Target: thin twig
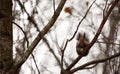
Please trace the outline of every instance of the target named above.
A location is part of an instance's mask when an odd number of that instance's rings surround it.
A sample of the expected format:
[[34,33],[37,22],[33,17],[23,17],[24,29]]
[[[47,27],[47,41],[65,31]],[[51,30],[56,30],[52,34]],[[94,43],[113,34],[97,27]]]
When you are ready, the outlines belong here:
[[36,27],[37,31],[40,31],[36,22],[32,16],[29,15],[31,14],[29,14],[24,6],[20,1],[21,0],[16,0],[20,6],[22,10],[23,9],[24,10],[28,17],[28,20],[33,23],[34,26]]
[[105,6],[103,10],[103,18],[106,14],[107,9],[106,9],[108,4],[108,0],[107,0],[105,4]]
[[40,71],[38,67],[37,63],[33,54],[32,52],[31,55],[35,64],[36,68],[37,68],[38,74],[40,74]]
[[[82,22],[86,17],[93,4],[97,1],[95,0],[93,2],[88,9],[86,13],[79,23],[75,32],[72,37],[68,40],[66,42],[65,46],[67,46],[68,42],[72,40],[75,36],[78,30],[80,25]],[[83,56],[79,56],[72,62],[74,63],[72,63],[68,66],[66,70],[70,70],[82,57]],[[64,47],[64,51],[65,49],[67,47]]]
[[53,0],[53,4],[54,16],[55,14],[55,0]]
[[25,37],[26,43],[27,41],[27,47],[29,43],[29,42],[25,32],[24,31],[16,22],[12,21],[12,23],[16,25],[23,33]]
[[47,39],[45,38],[43,38],[44,41],[48,47],[50,51],[53,55],[57,61],[60,67],[61,67],[60,61],[53,50],[52,49],[49,44]]
[[120,45],[119,43],[110,42],[106,42],[98,41],[95,43],[100,43],[109,44],[116,45]]
[[[25,37],[25,39],[27,43],[27,49],[29,45],[29,43],[28,39],[24,31],[17,23],[13,22],[19,29],[20,27],[20,29],[23,33]],[[33,53],[31,53],[33,60],[37,69],[38,73],[39,74],[40,74],[40,71],[38,67],[35,59]]]
[[65,44],[65,47],[62,49],[65,50],[66,49],[68,42],[72,40],[75,36],[79,28],[79,27],[83,21],[86,17],[93,4],[94,4],[96,0],[94,1],[93,2],[88,9],[83,17],[80,21],[77,26],[77,28],[73,35],[69,40],[68,38]]

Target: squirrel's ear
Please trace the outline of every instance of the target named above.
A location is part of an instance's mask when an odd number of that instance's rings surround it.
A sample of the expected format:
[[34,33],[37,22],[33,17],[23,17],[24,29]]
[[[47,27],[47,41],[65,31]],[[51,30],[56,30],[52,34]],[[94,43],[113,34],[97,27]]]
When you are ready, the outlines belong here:
[[84,34],[83,36],[85,40],[89,42],[89,38],[87,37],[85,33]]
[[79,39],[81,35],[79,32],[76,39],[79,40]]

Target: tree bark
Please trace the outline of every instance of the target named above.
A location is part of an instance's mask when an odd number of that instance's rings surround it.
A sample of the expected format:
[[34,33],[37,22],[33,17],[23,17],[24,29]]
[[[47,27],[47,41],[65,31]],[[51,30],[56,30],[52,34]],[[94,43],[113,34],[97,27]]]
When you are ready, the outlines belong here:
[[[13,62],[13,49],[12,51],[13,45],[13,38],[12,34],[13,36],[12,29],[12,0],[0,0],[0,74],[6,74],[5,72],[7,70],[12,66]],[[6,73],[9,74],[11,73]]]

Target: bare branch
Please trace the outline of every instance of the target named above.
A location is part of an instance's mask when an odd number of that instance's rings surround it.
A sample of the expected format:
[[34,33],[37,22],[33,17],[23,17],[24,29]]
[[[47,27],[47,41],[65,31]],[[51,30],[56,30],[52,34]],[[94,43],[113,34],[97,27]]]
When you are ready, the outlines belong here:
[[118,2],[120,0],[115,0],[111,6],[107,13],[103,19],[99,28],[96,34],[93,39],[89,45],[86,49],[90,49],[97,40],[97,39],[101,32],[103,27],[104,27],[105,24],[110,14],[115,6]]
[[49,44],[46,38],[43,38],[44,41],[48,47],[50,51],[53,55],[57,61],[60,67],[61,67],[60,61],[53,50],[52,49]]
[[29,42],[27,37],[24,31],[17,23],[13,22],[12,23],[14,24],[22,31],[25,37],[25,39],[27,42],[27,47],[29,43]]
[[[27,42],[27,49],[29,45],[29,43],[28,39],[24,31],[17,23],[13,22],[19,29],[20,27],[20,29],[23,33],[25,37],[25,39]],[[33,53],[31,53],[33,60],[37,69],[38,73],[39,74],[40,74],[40,71],[37,64],[35,59]]]
[[102,59],[96,60],[89,62],[87,62],[87,63],[80,66],[71,70],[72,74],[73,73],[79,70],[83,69],[88,66],[91,65],[95,64],[102,63],[104,62],[112,59],[120,56],[120,52],[116,54],[106,58]]
[[[89,51],[87,50],[91,50],[90,49],[94,44],[97,40],[97,39],[101,32],[103,27],[104,27],[105,23],[107,20],[110,14],[115,6],[116,5],[118,5],[116,4],[120,1],[119,0],[115,0],[109,9],[107,13],[103,19],[99,28],[96,34],[91,42],[86,48],[84,52]],[[70,70],[82,57],[83,56],[78,56],[76,60],[74,61],[72,61],[74,62],[69,65],[71,66],[67,66],[69,67],[65,70]],[[79,60],[78,61],[78,59],[79,59]]]
[[[77,32],[80,25],[87,15],[92,6],[95,2],[96,0],[93,1],[93,2],[88,9],[85,15],[79,23],[75,32],[73,36],[68,40],[67,41],[65,45],[66,46],[67,46],[68,42],[72,40],[75,36]],[[79,56],[72,62],[74,63],[72,63],[68,66],[66,70],[70,70],[82,57],[83,56]],[[65,50],[66,47],[63,49]]]
[[102,43],[109,44],[116,45],[120,46],[120,43],[108,42],[96,41],[96,43]]
[[53,0],[53,5],[54,15],[55,13],[55,0]]
[[89,67],[82,68],[85,69],[89,69],[93,68],[99,64],[94,64],[93,66]]
[[40,74],[40,71],[38,67],[37,63],[33,54],[32,52],[31,55],[35,64],[36,68],[37,68],[38,74]]
[[58,17],[66,1],[67,0],[61,0],[61,1],[55,12],[55,13],[52,17],[48,23],[43,29],[41,32],[40,30],[40,32],[37,37],[36,37],[32,43],[28,48],[22,57],[22,58],[19,59],[18,62],[14,63],[14,64],[11,69],[15,69],[16,67],[16,69],[21,67],[21,66],[27,59],[32,52],[35,48],[39,42],[50,29],[54,24]]
[[40,31],[36,22],[32,16],[29,15],[31,14],[29,14],[24,6],[20,1],[21,0],[17,0],[17,1],[21,8],[22,9],[24,10],[28,17],[28,20],[33,23],[33,24],[36,28],[38,32],[39,31],[40,33]]

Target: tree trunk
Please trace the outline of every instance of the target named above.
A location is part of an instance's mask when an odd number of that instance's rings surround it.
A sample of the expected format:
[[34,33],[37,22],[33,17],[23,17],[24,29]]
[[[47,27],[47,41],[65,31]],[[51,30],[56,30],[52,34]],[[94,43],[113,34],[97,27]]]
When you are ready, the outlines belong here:
[[[9,69],[10,69],[11,65],[12,67],[13,61],[13,49],[12,51],[13,45],[13,38],[12,34],[13,36],[12,29],[12,0],[0,0],[0,74],[6,74],[5,71]],[[6,73],[9,74],[11,73]]]

